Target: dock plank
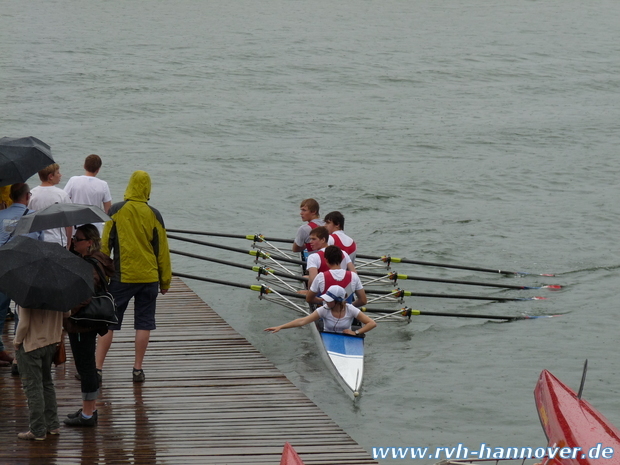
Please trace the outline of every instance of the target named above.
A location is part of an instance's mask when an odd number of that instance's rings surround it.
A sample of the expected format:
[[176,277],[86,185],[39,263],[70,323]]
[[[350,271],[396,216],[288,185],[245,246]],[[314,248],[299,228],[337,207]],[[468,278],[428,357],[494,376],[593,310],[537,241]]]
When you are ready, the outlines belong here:
[[[64,465],[69,464],[143,465],[202,464],[278,464],[284,443],[290,441],[307,465],[354,464],[376,464],[365,450],[355,442],[264,357],[179,279],[175,277],[170,292],[158,299],[158,329],[153,332],[144,367],[147,378],[145,384],[133,384],[131,378],[134,330],[128,328],[116,332],[104,369],[104,381],[98,403],[99,423],[95,428],[62,428],[60,436],[50,436],[43,442],[19,441],[16,434],[28,428],[27,406],[19,378],[11,377],[9,368],[0,368],[0,460],[2,464]],[[81,407],[80,383],[75,378],[75,369],[69,349],[68,362],[54,369],[60,417]],[[3,337],[6,347],[11,348],[12,323],[7,323]],[[131,307],[127,316],[131,322]]]

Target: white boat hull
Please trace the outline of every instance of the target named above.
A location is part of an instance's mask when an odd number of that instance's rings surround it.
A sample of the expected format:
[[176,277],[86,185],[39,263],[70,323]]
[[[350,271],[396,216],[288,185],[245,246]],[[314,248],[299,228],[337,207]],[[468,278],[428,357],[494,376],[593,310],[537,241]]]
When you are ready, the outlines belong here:
[[320,332],[316,325],[310,325],[319,345],[323,350],[321,351],[324,359],[329,368],[341,385],[351,398],[355,399],[359,396],[363,378],[364,352],[364,338],[340,334]]

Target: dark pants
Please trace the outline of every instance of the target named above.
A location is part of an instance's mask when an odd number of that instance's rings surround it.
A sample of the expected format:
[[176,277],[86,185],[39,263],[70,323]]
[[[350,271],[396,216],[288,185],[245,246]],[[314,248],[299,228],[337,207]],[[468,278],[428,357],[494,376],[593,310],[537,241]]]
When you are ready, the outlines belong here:
[[57,412],[57,404],[55,390],[52,378],[51,367],[53,358],[58,344],[52,344],[29,352],[24,351],[23,344],[16,352],[22,384],[28,401],[30,430],[36,437],[44,437],[48,431],[59,428],[59,422]]
[[96,363],[95,359],[96,343],[98,333],[94,331],[79,333],[69,333],[69,337],[71,348],[75,363],[76,368],[81,378],[81,384],[82,400],[96,400],[99,392],[99,383],[96,371]]

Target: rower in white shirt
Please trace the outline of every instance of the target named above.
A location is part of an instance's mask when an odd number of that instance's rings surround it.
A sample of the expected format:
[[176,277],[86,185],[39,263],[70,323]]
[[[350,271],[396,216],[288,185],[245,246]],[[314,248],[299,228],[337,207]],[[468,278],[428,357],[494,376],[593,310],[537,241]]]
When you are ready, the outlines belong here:
[[360,307],[366,305],[367,301],[366,295],[359,277],[356,273],[341,268],[341,264],[343,259],[343,252],[337,246],[331,245],[324,249],[324,257],[330,269],[323,272],[319,272],[313,281],[308,292],[306,294],[306,299],[307,303],[323,304],[322,296],[327,289],[332,286],[339,286],[345,289],[346,293],[346,301],[356,307]]
[[[310,234],[310,243],[313,249],[317,251],[309,256],[306,265],[307,272],[309,277],[308,286],[311,286],[314,279],[320,271],[321,272],[328,271],[330,268],[324,256],[325,249],[328,245],[328,241],[329,235],[328,231],[323,225],[312,230]],[[340,268],[354,272],[356,272],[355,267],[347,253],[343,251],[343,258],[340,265]]]
[[356,258],[357,248],[355,241],[344,232],[345,217],[338,211],[334,211],[327,214],[324,219],[326,227],[330,235],[328,241],[328,245],[335,245],[348,254],[352,262],[354,263]]

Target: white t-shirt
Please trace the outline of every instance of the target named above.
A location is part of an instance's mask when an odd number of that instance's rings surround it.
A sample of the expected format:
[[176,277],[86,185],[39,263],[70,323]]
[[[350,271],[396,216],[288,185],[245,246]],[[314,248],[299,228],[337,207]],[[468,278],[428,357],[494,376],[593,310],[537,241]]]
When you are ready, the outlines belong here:
[[[306,267],[309,271],[310,268],[315,268],[321,272],[321,266],[322,258],[324,261],[323,254],[314,253],[309,255],[307,260]],[[341,263],[341,268],[346,270],[349,263],[351,263],[351,260],[349,256],[346,252],[342,251],[343,259]],[[324,253],[325,249],[324,248],[319,251]]]
[[353,321],[359,314],[361,310],[348,303],[347,302],[346,307],[345,315],[340,319],[333,317],[331,310],[324,305],[316,310],[324,322],[324,331],[328,332],[341,333],[346,329],[351,329],[351,325]]
[[72,201],[72,203],[96,206],[102,209],[105,202],[111,202],[112,199],[108,183],[96,177],[92,176],[81,175],[71,177],[64,188],[64,191],[68,194]]
[[[28,209],[36,211],[39,211],[56,203],[72,203],[68,194],[61,189],[54,186],[37,186],[31,190],[31,197],[28,205]],[[65,247],[67,244],[67,238],[64,228],[44,230],[44,241],[57,243]]]
[[[104,202],[111,202],[112,198],[107,182],[93,176],[80,175],[71,177],[65,186],[64,190],[70,197],[73,203],[78,204],[90,205],[98,207],[104,210]],[[94,223],[98,228],[101,235],[104,223]]]
[[[310,291],[314,292],[318,297],[325,292],[325,273],[330,273],[335,280],[341,281],[345,278],[346,270],[339,269],[337,270],[330,270],[326,272],[322,272],[317,274],[310,287]],[[363,289],[362,283],[357,273],[351,272],[351,283],[347,286],[342,286],[345,290],[347,298],[356,291]]]

